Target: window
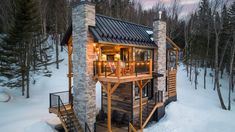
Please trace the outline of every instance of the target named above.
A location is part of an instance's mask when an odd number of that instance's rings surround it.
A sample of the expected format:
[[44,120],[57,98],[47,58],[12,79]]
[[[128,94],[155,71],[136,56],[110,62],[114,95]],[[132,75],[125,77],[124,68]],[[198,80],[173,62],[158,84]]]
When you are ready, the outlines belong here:
[[150,65],[149,60],[153,59],[152,58],[152,50],[148,49],[136,49],[135,52],[135,59],[136,63],[135,67],[137,68],[135,68],[137,73],[144,73],[149,72],[149,67],[150,69],[149,63]]
[[[143,89],[142,95],[143,99],[144,97],[148,97],[150,100],[153,96],[153,81],[151,80]],[[136,83],[135,88],[135,99],[139,99],[139,88]]]
[[167,55],[167,68],[169,69],[174,68],[175,69],[177,64],[176,63],[176,51],[170,50],[168,50]]
[[147,61],[151,59],[152,59],[152,50],[148,49],[136,49],[135,52],[135,60],[138,61]]

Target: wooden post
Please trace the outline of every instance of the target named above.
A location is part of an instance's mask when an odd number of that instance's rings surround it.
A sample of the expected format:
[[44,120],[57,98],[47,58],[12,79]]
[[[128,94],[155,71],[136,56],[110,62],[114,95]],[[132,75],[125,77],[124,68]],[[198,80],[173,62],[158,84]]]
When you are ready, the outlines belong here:
[[142,81],[140,81],[139,86],[140,84],[139,91],[140,89],[139,94],[140,99],[139,102],[139,106],[140,104],[139,109],[140,123],[140,127],[142,130]]
[[98,64],[98,76],[101,76],[101,72],[102,66],[101,68],[102,64],[101,53],[101,47],[99,45],[97,46],[99,50],[97,54],[98,56],[98,60],[96,64],[97,66]]
[[121,68],[120,63],[120,59],[117,63],[117,70],[116,68],[117,72],[117,77],[120,78],[120,73],[121,69],[120,71]]
[[108,105],[107,103],[108,109],[108,113],[107,118],[108,118],[107,122],[108,126],[108,131],[111,132],[112,132],[111,123],[111,84],[112,83],[108,82],[107,87],[107,93]]
[[68,82],[69,94],[69,103],[73,104],[72,103],[72,75],[73,77],[72,72],[72,38],[70,37],[68,44],[68,76],[67,74],[68,78]]
[[150,59],[149,64],[149,74],[152,75],[152,59]]

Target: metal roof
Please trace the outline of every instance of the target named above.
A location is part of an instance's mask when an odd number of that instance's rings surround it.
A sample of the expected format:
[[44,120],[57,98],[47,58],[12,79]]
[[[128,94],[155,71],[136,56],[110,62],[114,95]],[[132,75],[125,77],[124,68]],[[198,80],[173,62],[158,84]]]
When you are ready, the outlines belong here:
[[153,30],[149,27],[133,23],[117,19],[101,15],[97,14],[96,17],[96,26],[94,27],[90,26],[89,29],[93,35],[96,41],[101,43],[103,42],[116,44],[127,45],[139,46],[150,47],[157,47],[157,46],[154,41],[151,40],[151,38],[150,34],[147,33],[147,31],[151,31]]
[[[153,40],[152,39],[152,33],[153,29],[150,27],[129,22],[114,18],[98,14],[96,14],[96,25],[94,26],[89,26],[90,31],[94,37],[95,41],[100,43],[124,45],[132,46],[145,47],[152,48],[156,48],[157,46]],[[66,32],[64,37],[61,43],[61,45],[66,45],[69,40],[69,39],[72,34],[72,24],[71,24]],[[180,48],[168,37],[166,37],[166,40],[167,48],[175,48],[179,50]]]
[[[157,46],[154,41],[151,40],[151,35],[146,32],[148,31],[152,31],[152,28],[145,26],[129,22],[114,18],[98,14],[96,14],[96,25],[94,26],[89,26],[89,29],[92,34],[93,35],[96,42],[105,43],[115,44],[133,46],[147,47],[152,48],[156,48]],[[61,43],[61,45],[66,45],[69,39],[72,34],[72,25],[70,25]]]

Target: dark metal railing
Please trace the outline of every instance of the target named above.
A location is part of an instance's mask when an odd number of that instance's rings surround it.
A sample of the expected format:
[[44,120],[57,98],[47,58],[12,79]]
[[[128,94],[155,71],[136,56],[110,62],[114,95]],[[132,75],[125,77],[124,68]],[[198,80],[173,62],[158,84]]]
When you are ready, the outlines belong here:
[[85,132],[91,132],[91,131],[87,123],[85,121]]
[[[71,116],[65,106],[65,105],[70,104],[69,99],[69,93],[68,91],[64,91],[62,92],[50,93],[50,98],[49,96],[50,102],[50,108],[55,108],[57,109],[59,114],[60,114],[60,117],[65,124],[66,124],[68,129],[74,129],[78,131],[71,117]],[[67,116],[64,116],[65,115]]]
[[67,91],[63,91],[61,92],[50,93],[50,108],[57,107],[58,107],[58,100],[57,102],[58,99],[58,95],[62,101],[65,105],[73,103],[69,100],[69,92]]
[[94,61],[93,64],[93,68],[94,66],[93,72],[94,76],[99,75],[97,76],[101,76],[101,75],[106,77],[109,76],[116,76],[116,77],[132,75],[136,75],[145,73],[152,74],[152,61],[150,60],[148,61]]
[[[91,132],[91,130],[88,124],[87,123],[86,121],[85,124],[85,132]],[[94,123],[94,132],[96,132],[96,123]]]

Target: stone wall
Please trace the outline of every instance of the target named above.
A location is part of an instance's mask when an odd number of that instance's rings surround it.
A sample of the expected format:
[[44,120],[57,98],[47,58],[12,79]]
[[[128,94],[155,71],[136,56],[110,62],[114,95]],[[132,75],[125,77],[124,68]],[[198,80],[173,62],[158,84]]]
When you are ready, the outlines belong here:
[[[164,91],[164,96],[165,94],[166,84],[166,51],[166,22],[160,20],[154,21],[153,26],[153,39],[157,45],[158,46],[157,55],[154,56],[157,56],[157,67],[156,65],[154,66],[158,68],[156,69],[159,74],[163,74],[165,76],[161,77],[158,77],[157,80],[154,81],[154,86],[156,87],[157,85],[157,89],[160,90]],[[163,101],[165,101],[165,95],[163,99]]]
[[95,26],[95,6],[89,3],[80,3],[72,8],[72,24],[73,32],[72,30],[73,46],[73,83],[74,89],[73,87],[74,97],[74,110],[81,125],[84,130],[85,126],[85,122],[87,122],[91,130],[93,131],[96,115],[96,96],[95,98],[96,92],[95,94],[96,83],[93,79],[93,61],[95,61],[95,54],[93,50],[93,39],[90,33],[89,34],[88,26]]

